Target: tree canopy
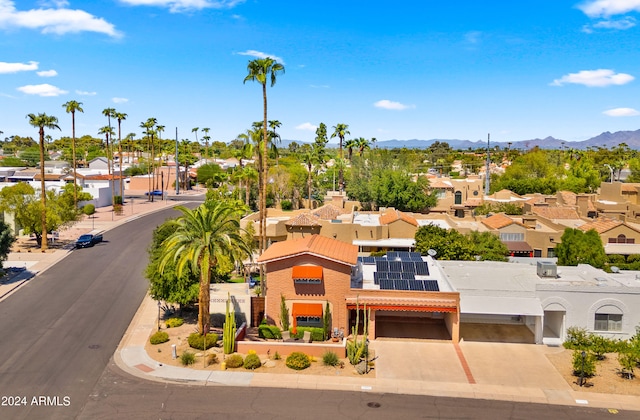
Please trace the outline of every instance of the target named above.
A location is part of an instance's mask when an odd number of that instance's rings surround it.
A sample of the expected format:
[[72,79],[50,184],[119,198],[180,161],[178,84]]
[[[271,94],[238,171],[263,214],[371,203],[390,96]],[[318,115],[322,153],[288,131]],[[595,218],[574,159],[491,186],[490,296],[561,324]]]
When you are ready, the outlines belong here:
[[579,229],[566,228],[561,238],[561,243],[556,246],[556,254],[558,258],[558,265],[573,266],[580,264],[588,264],[597,268],[603,268],[607,261],[607,259],[602,241],[598,233],[593,229],[586,232]]
[[508,249],[500,240],[497,236],[489,232],[478,232],[474,231],[466,235],[452,229],[444,229],[434,225],[420,226],[415,235],[416,245],[416,251],[426,255],[429,249],[436,251],[436,258],[443,260],[468,260],[507,261]]

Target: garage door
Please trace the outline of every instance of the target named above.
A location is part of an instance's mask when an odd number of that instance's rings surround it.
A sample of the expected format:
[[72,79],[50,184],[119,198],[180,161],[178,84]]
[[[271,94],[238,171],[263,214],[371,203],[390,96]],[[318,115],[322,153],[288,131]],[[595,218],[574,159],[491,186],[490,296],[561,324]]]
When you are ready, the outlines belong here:
[[443,318],[441,314],[434,313],[416,312],[389,313],[384,311],[380,311],[376,313],[376,338],[430,339],[441,340],[451,340],[451,336],[447,329]]

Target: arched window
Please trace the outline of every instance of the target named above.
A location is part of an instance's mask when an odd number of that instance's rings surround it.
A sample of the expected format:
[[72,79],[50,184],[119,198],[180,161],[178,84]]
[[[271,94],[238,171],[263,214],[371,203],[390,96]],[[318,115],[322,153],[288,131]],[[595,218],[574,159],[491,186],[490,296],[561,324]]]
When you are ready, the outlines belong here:
[[462,195],[461,191],[456,191],[454,195],[454,203],[455,205],[459,205],[462,204]]
[[617,243],[626,243],[626,236],[623,234],[619,234],[621,235],[618,235],[617,239]]

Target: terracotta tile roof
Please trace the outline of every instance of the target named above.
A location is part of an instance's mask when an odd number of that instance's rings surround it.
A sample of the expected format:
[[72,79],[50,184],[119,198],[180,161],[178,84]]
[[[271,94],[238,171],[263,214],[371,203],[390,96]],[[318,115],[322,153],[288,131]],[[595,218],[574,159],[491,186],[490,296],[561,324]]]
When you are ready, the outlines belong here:
[[338,216],[346,213],[345,210],[333,204],[329,203],[320,207],[311,213],[320,219],[325,220],[330,220],[337,219]]
[[542,196],[535,196],[530,198],[525,202],[531,205],[542,204],[546,204],[545,198]]
[[504,227],[508,226],[514,223],[519,223],[502,213],[499,213],[482,220],[481,222],[488,227],[492,229],[500,229]]
[[[414,297],[405,297],[375,296],[375,292],[368,296],[349,297],[345,298],[347,305],[355,305],[357,302],[361,307],[366,303],[367,307],[376,306],[396,306],[398,309],[403,307],[408,308],[430,307],[453,308],[457,307],[457,303],[455,299],[449,298]],[[415,294],[416,292],[409,292]]]
[[[45,176],[45,181],[58,181],[62,179],[65,175],[63,174],[54,174],[46,173]],[[34,181],[38,181],[42,179],[41,178],[40,173],[38,173],[34,175]]]
[[533,252],[533,250],[529,244],[527,242],[523,241],[503,241],[503,243],[507,248],[510,252]]
[[430,188],[437,189],[454,189],[453,185],[447,182],[443,181],[439,178],[438,178],[434,180],[430,180]]
[[638,193],[638,188],[640,187],[638,184],[624,183],[621,186],[621,191],[624,192]]
[[291,218],[285,222],[285,226],[321,226],[319,219],[315,216],[309,213],[303,213]]
[[539,215],[548,219],[578,219],[580,218],[576,210],[572,208],[564,207],[535,207],[531,210],[534,214]]
[[397,210],[390,210],[380,216],[380,224],[383,225],[392,223],[398,220],[402,220],[414,226],[418,226],[417,220],[412,216],[406,213],[401,212]]
[[305,254],[310,254],[352,266],[357,264],[358,247],[335,239],[317,235],[312,235],[303,238],[292,240],[288,240],[274,243],[258,258],[257,262],[264,263],[292,257]]
[[570,191],[560,191],[557,193],[561,200],[563,204],[568,205],[575,205],[577,201],[577,195],[574,193]]
[[589,230],[594,229],[600,234],[607,231],[619,226],[623,224],[623,222],[619,220],[609,218],[601,217],[593,221],[586,223],[578,228],[586,232]]

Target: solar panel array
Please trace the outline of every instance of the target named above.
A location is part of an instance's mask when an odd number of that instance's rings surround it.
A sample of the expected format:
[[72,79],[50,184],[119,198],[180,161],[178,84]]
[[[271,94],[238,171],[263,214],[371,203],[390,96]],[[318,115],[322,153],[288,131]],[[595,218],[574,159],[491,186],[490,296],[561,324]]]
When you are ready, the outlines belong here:
[[374,283],[380,286],[380,290],[401,290],[424,291],[439,291],[437,281],[433,280],[428,280],[416,279],[416,276],[429,276],[428,264],[422,260],[420,253],[412,252],[387,252],[386,257],[360,257],[360,261],[364,264],[371,265],[376,264],[376,270],[374,273]]
[[439,291],[438,284],[436,280],[422,280],[388,279],[380,279],[379,282],[381,290],[400,290],[423,291],[431,291],[435,292]]

